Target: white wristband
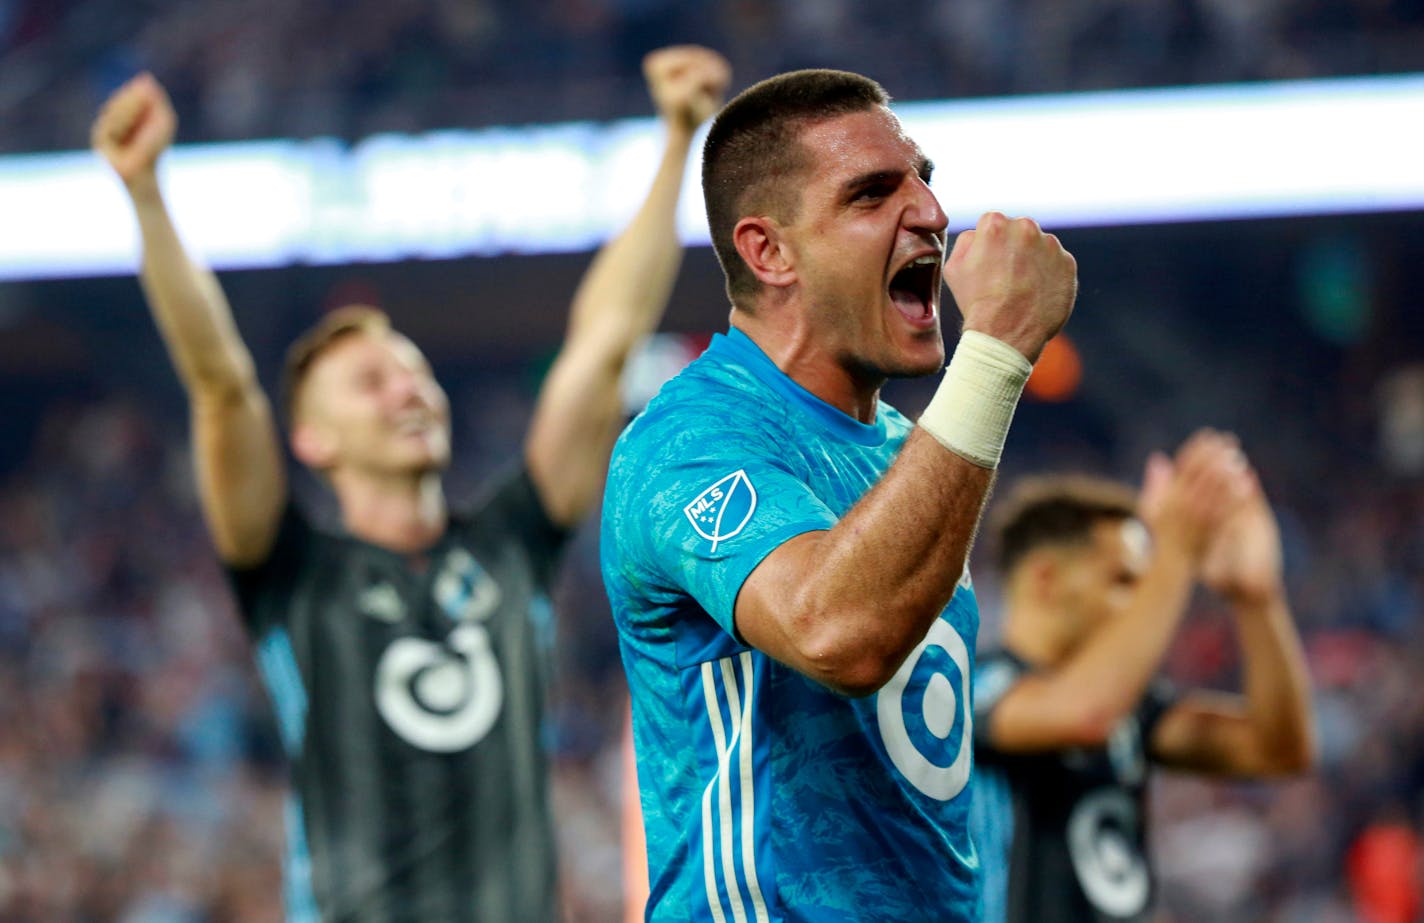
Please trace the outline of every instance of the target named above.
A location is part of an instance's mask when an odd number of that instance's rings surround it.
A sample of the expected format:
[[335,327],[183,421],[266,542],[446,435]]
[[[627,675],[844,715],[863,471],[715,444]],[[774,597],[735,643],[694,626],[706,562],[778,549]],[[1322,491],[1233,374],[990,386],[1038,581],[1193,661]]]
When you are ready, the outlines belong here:
[[1027,359],[1014,348],[999,340],[977,331],[964,331],[935,394],[917,423],[946,448],[978,466],[993,469],[997,467],[1016,406],[1032,368]]

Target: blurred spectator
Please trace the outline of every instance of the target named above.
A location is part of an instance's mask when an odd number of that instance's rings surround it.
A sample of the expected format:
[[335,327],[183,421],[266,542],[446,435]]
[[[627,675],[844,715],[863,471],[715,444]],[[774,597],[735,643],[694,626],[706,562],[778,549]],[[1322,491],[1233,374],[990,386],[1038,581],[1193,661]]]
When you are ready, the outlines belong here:
[[1347,859],[1348,877],[1357,915],[1361,923],[1412,923],[1419,919],[1421,908],[1420,865],[1424,852],[1418,833],[1414,830],[1403,807],[1396,804],[1390,806],[1361,831],[1349,848]]
[[798,66],[831,66],[860,71],[883,80],[901,99],[936,98],[1396,72],[1424,69],[1424,4],[1411,0],[907,0],[889,11],[871,0],[742,0],[683,2],[664,0],[554,0],[537,4],[497,0],[396,0],[384,3],[312,0],[295,7],[280,0],[123,3],[117,0],[5,0],[0,15],[0,151],[69,149],[83,146],[88,118],[109,91],[138,69],[152,69],[170,89],[185,116],[184,137],[193,141],[276,136],[345,136],[467,125],[628,116],[645,112],[638,62],[645,51],[671,41],[692,41],[723,49],[747,82]]

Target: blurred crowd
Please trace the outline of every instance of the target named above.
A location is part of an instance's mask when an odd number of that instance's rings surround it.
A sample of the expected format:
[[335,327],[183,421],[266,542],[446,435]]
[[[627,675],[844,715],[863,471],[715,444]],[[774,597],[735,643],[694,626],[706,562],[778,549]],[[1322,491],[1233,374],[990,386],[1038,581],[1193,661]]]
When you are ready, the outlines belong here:
[[184,451],[132,405],[117,401],[50,406],[26,463],[0,486],[0,870],[0,919],[22,921],[75,920],[275,920],[280,912],[279,854],[285,779],[265,700],[253,683],[246,644],[196,512]]
[[713,45],[731,57],[740,85],[795,67],[832,65],[877,76],[902,100],[1363,74],[1424,69],[1424,0],[904,0],[891,4],[860,0],[403,0],[376,2],[257,0],[0,0],[0,152],[83,147],[91,113],[116,84],[141,68],[154,71],[177,95],[186,140],[329,135],[354,139],[379,131],[644,115],[649,109],[638,68],[642,53],[672,41]]

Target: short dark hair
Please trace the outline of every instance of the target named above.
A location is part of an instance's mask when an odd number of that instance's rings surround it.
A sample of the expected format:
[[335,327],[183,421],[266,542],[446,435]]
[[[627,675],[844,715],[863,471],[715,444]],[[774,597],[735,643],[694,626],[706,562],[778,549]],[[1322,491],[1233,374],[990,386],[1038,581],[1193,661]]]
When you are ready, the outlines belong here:
[[282,410],[289,426],[295,423],[301,389],[315,361],[335,343],[354,333],[383,335],[392,329],[388,315],[377,308],[360,304],[344,306],[331,311],[299,337],[287,350],[281,383],[280,396]]
[[1076,546],[1091,543],[1094,526],[1103,521],[1125,521],[1137,518],[1137,495],[1133,489],[1119,482],[1082,475],[1056,475],[1024,479],[995,511],[991,527],[996,566],[1001,574],[1007,576],[1032,551],[1045,546]]
[[806,125],[888,104],[891,98],[877,82],[857,74],[837,70],[817,69],[788,72],[760,82],[740,93],[723,108],[711,126],[703,149],[702,184],[712,241],[727,281],[727,292],[733,303],[760,290],[759,282],[737,252],[731,235],[738,221],[747,214],[765,213],[784,221],[794,220],[800,197],[796,176],[813,166],[798,137]]

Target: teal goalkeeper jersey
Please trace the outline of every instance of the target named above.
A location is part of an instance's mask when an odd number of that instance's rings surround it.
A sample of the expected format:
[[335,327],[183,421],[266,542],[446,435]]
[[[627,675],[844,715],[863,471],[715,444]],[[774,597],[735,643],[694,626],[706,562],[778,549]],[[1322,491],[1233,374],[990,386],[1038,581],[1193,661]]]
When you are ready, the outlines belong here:
[[849,700],[741,642],[734,632],[733,607],[743,580],[781,543],[804,532],[828,529],[887,471],[912,424],[883,402],[873,425],[861,424],[807,392],[780,371],[752,341],[734,328],[666,386],[618,440],[611,466],[602,522],[602,565],[632,696],[639,785],[646,831],[651,891],[649,921],[858,923],[973,920],[979,864],[967,830],[972,743],[969,665],[980,618],[967,575],[939,619],[892,680],[874,696]]

